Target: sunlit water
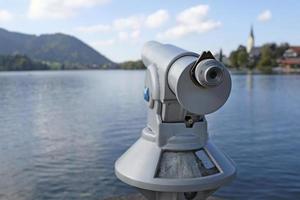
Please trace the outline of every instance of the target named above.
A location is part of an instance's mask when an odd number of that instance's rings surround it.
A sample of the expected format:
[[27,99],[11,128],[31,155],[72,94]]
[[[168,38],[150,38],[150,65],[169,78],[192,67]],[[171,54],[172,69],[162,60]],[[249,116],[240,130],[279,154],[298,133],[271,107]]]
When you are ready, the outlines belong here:
[[[42,200],[47,199],[98,200],[106,197],[135,192],[134,190],[117,180],[113,171],[114,161],[138,138],[146,120],[146,107],[142,98],[144,71],[69,71],[67,72],[22,72],[0,73],[0,199],[19,200]],[[266,200],[283,199],[300,199],[300,76],[233,76],[233,87],[231,96],[223,108],[215,113],[208,116],[209,129],[212,140],[236,162],[238,169],[237,179],[230,185],[220,190],[216,195],[229,199],[262,199]]]

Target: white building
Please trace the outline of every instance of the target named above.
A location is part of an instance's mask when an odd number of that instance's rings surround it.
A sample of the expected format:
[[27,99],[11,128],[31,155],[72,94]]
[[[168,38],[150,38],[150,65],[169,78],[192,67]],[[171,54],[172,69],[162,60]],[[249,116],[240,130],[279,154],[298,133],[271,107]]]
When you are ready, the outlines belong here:
[[255,43],[255,40],[253,31],[253,27],[251,26],[250,34],[249,35],[247,45],[247,51],[249,55],[250,53],[254,47]]

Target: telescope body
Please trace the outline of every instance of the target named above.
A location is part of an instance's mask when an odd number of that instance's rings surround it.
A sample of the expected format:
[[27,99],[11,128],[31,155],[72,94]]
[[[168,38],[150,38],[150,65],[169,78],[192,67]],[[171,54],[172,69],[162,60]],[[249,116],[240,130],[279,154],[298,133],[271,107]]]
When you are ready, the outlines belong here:
[[163,44],[151,41],[145,44],[142,54],[142,60],[147,68],[145,80],[144,97],[148,109],[147,124],[137,142],[130,147],[115,163],[115,173],[120,180],[139,189],[148,199],[159,200],[204,199],[218,188],[228,183],[235,177],[236,169],[232,160],[216,147],[208,137],[206,115],[219,109],[228,99],[231,88],[231,80],[229,72],[224,65],[214,59],[210,52],[205,52],[201,55],[167,44]]

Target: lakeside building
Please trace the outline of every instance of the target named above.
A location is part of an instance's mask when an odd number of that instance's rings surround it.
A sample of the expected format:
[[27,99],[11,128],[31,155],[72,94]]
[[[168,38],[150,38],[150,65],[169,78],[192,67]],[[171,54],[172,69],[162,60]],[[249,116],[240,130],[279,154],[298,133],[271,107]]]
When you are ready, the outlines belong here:
[[[277,44],[275,43],[268,43],[263,46],[255,46],[255,38],[253,26],[250,27],[250,32],[248,38],[246,47],[242,45],[238,47],[237,51],[246,50],[248,54],[248,62],[249,66],[257,66],[259,60],[260,60],[262,53],[262,49],[265,45],[270,48],[273,53],[276,54],[277,60],[277,65],[276,67],[274,63],[273,70],[277,73],[293,73],[295,72],[300,73],[300,46],[290,46],[290,48],[288,43],[283,43],[277,46]],[[214,55],[217,60],[228,66],[230,66],[230,62],[229,57],[226,57],[223,53],[221,48],[219,52]],[[285,52],[282,54],[283,50]]]
[[250,33],[249,35],[246,50],[247,48],[247,54],[248,52],[250,61],[258,60],[261,54],[261,47],[255,47],[255,38],[254,33],[253,26],[251,26]]
[[288,70],[292,68],[300,68],[300,46],[291,46],[285,51],[282,58],[278,60],[278,62],[280,65]]
[[250,33],[248,39],[247,46],[246,50],[247,48],[247,53],[250,54],[253,49],[255,44],[255,40],[254,35],[253,26],[251,26]]

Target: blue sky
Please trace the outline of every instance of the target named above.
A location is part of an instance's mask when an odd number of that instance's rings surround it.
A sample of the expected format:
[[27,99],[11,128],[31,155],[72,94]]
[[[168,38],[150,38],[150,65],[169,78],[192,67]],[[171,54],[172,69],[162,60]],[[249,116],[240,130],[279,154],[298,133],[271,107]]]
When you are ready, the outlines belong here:
[[300,45],[300,1],[293,0],[279,1],[263,1],[259,0],[245,1],[209,1],[155,0],[148,1],[144,0],[40,0],[0,0],[0,27],[10,30],[33,34],[52,33],[62,32],[76,36],[114,61],[134,60],[140,58],[140,52],[144,42],[150,40],[156,40],[177,45],[189,50],[200,52],[204,50],[210,50],[216,53],[221,47],[227,55],[240,44],[246,44],[251,24],[253,23],[257,46],[267,42],[288,42],[294,45]]

